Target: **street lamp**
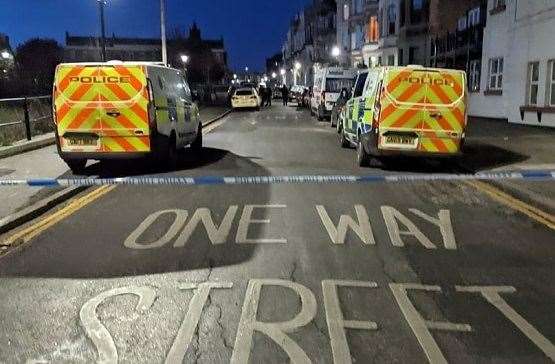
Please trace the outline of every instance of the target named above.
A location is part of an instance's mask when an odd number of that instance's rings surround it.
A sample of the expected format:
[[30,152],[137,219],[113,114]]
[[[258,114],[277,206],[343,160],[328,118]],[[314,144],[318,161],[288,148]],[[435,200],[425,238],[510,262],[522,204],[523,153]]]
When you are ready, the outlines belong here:
[[302,67],[301,63],[299,62],[295,62],[294,67],[293,73],[294,79],[294,85],[297,85],[297,74],[300,70]]
[[272,76],[273,80],[274,79],[278,76],[277,75],[274,71],[271,76]]
[[0,53],[0,56],[4,59],[9,59],[11,55],[10,54],[8,51],[2,51],[4,52]]
[[282,82],[285,86],[286,82],[286,71],[283,67],[280,71],[280,73],[282,77]]
[[334,46],[331,53],[334,58],[338,58],[341,54],[341,51],[339,47],[338,46]]
[[104,7],[106,4],[106,0],[97,0],[97,1],[99,5],[100,21],[101,33],[101,56],[102,62],[106,62],[106,50],[105,29]]
[[237,74],[234,74],[233,77],[234,80],[238,78]]
[[189,56],[187,55],[181,55],[181,60],[185,65],[187,64],[189,60]]

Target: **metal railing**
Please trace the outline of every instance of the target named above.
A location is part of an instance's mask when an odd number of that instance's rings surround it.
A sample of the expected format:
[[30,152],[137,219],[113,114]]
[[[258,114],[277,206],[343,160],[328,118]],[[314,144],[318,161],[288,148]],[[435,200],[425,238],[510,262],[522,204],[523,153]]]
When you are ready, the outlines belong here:
[[[50,95],[46,95],[44,96],[13,98],[0,99],[0,136],[2,136],[2,129],[6,127],[24,124],[25,130],[25,137],[29,142],[32,138],[32,123],[50,118],[52,120],[52,113],[51,102],[46,105],[45,107],[47,111],[45,115],[39,115],[31,119],[31,102],[39,100],[51,100],[52,96]],[[6,116],[2,114],[2,111],[9,115],[11,113],[17,114],[22,112],[23,116],[22,120],[9,121],[5,122],[6,121],[1,119]]]

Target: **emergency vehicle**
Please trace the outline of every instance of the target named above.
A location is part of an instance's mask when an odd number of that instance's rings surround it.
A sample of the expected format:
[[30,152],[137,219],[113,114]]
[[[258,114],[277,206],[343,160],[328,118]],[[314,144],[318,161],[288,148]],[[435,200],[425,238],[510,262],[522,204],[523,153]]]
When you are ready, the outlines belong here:
[[202,126],[197,105],[193,101],[190,88],[180,71],[157,63],[112,61],[105,63],[71,63],[57,65],[53,90],[53,113],[56,126],[56,141],[60,156],[75,173],[83,170],[88,160],[124,159],[148,156],[155,156],[165,163],[174,164],[177,159],[177,150],[189,145],[196,150],[202,149]]
[[344,89],[350,90],[353,86],[357,70],[337,67],[325,67],[315,70],[314,83],[312,90],[312,95],[310,103],[311,114],[316,116],[320,121],[327,117],[331,117],[332,111],[336,101],[339,97],[341,91]]
[[465,72],[456,70],[427,68],[419,66],[381,67],[361,72],[357,78],[351,99],[347,103],[340,117],[338,128],[341,146],[345,148],[355,145],[357,149],[357,159],[360,166],[368,165],[372,157],[396,155],[410,155],[436,157],[451,157],[461,155],[467,122],[467,93]]

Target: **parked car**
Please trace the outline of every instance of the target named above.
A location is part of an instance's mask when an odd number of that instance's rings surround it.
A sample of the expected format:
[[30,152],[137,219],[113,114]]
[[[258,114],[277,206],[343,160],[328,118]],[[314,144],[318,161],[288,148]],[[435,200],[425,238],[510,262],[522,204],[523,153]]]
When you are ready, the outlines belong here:
[[305,88],[306,87],[298,85],[294,85],[290,87],[289,97],[289,101],[294,102],[292,101],[299,103],[297,104],[302,105],[302,99]]
[[262,102],[261,98],[258,93],[258,91],[254,88],[238,88],[235,92],[231,99],[232,109],[249,108],[260,110]]

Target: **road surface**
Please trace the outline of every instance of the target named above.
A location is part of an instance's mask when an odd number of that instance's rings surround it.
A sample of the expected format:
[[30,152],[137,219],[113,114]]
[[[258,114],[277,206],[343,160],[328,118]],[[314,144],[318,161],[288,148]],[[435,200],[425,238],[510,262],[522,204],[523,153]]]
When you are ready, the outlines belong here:
[[[515,210],[514,203],[493,200],[481,184],[442,181],[410,183],[204,186],[134,186],[104,187],[85,194],[65,207],[22,228],[23,245],[0,259],[0,362],[86,362],[181,363],[281,363],[286,362],[343,363],[398,362],[402,363],[453,362],[541,363],[555,361],[555,271],[555,232],[546,225]],[[443,167],[438,163],[407,161],[360,170],[355,164],[355,150],[341,149],[335,130],[293,107],[276,106],[257,112],[236,112],[223,119],[205,138],[206,149],[199,161],[186,152],[177,171],[163,172],[140,167],[140,163],[90,165],[86,174],[109,177],[154,175],[175,176],[231,176],[441,173]]]

